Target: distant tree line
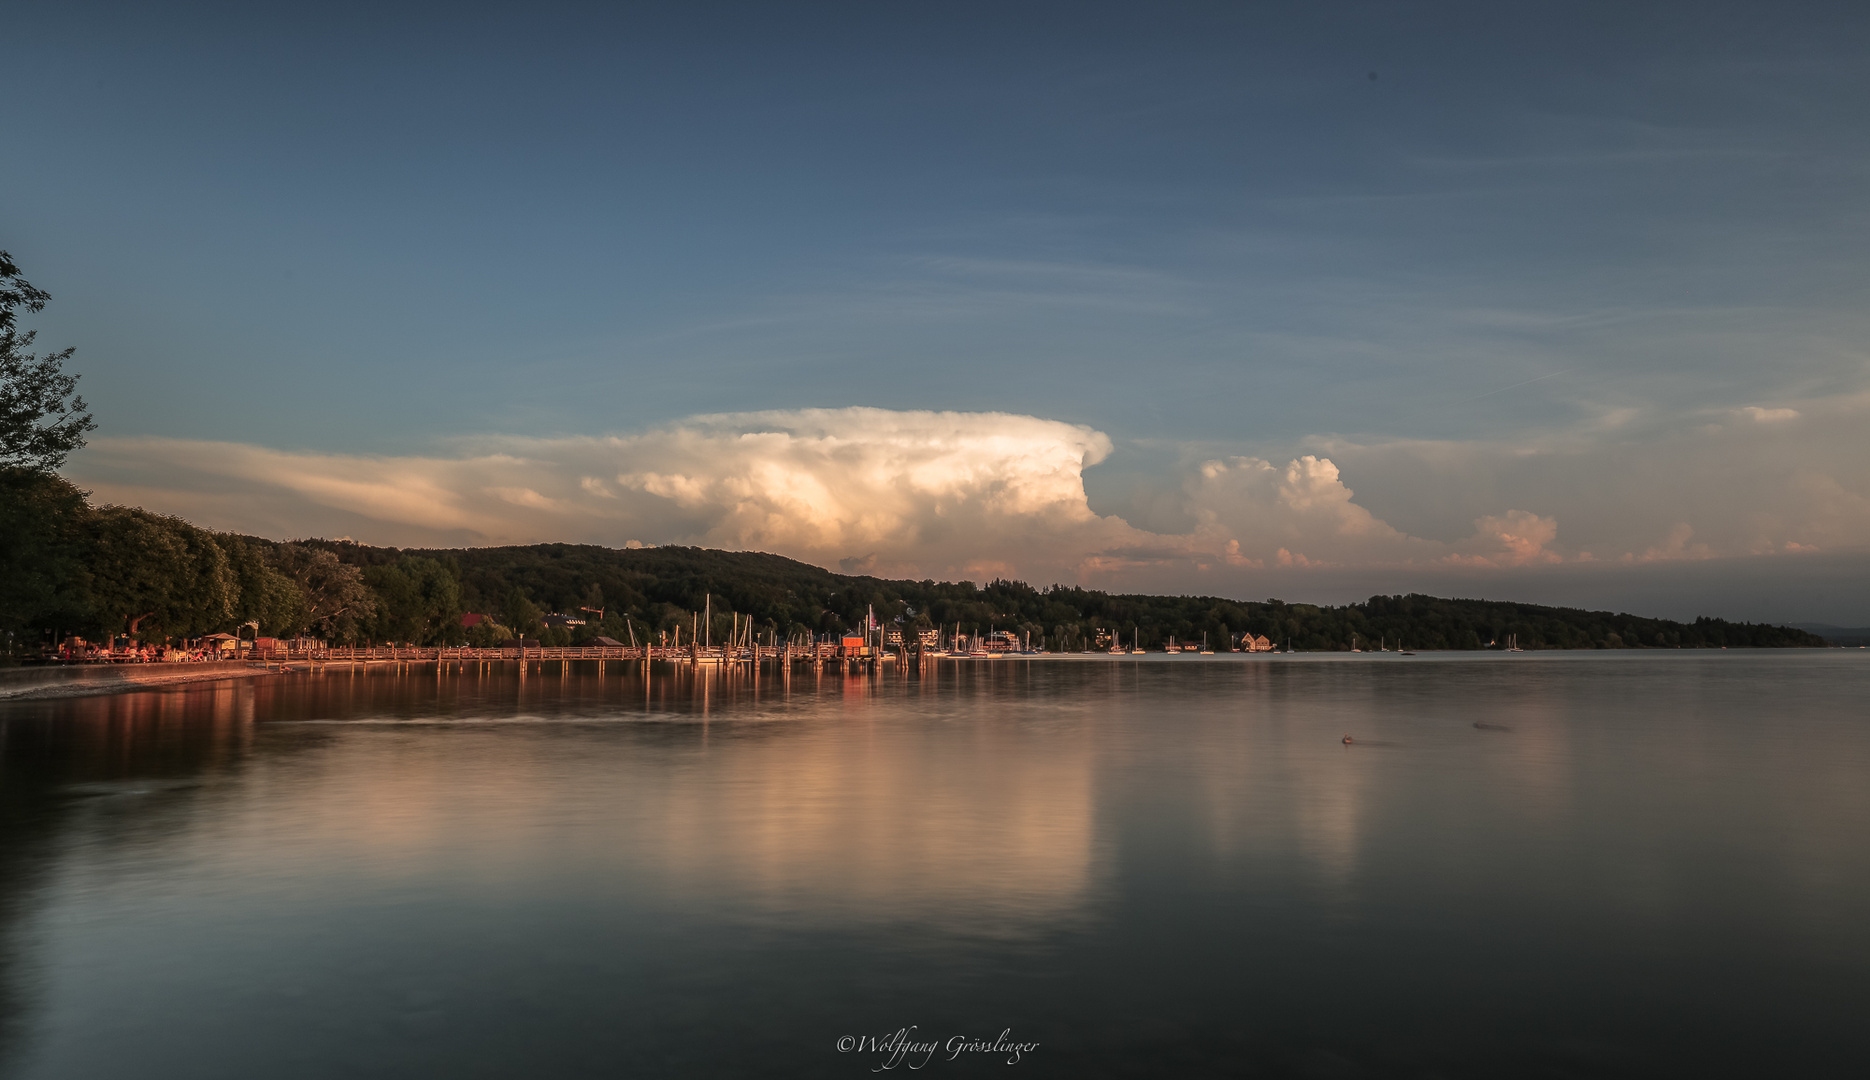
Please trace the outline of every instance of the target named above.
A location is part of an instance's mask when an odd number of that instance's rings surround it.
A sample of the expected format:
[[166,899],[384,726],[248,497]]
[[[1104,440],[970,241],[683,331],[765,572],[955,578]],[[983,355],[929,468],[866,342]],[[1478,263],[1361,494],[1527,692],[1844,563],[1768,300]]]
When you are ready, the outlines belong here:
[[[61,477],[13,471],[0,473],[6,497],[0,515],[0,624],[29,647],[59,631],[96,639],[124,633],[146,641],[233,630],[251,621],[262,636],[309,634],[337,643],[491,644],[518,636],[563,645],[601,635],[627,642],[709,634],[718,642],[749,618],[763,642],[842,633],[873,612],[880,622],[913,631],[933,627],[976,633],[1007,629],[1056,652],[1099,649],[1101,632],[1154,649],[1173,639],[1225,648],[1242,634],[1264,636],[1282,648],[1325,652],[1378,644],[1435,650],[1503,648],[1510,636],[1524,649],[1820,646],[1824,640],[1795,628],[1703,618],[1690,623],[1538,605],[1420,596],[1380,596],[1346,606],[1128,594],[999,580],[990,583],[906,581],[842,575],[774,555],[675,547],[624,550],[561,544],[454,550],[402,550],[321,539],[287,543],[205,530],[178,519],[131,507],[93,507]],[[547,626],[551,612],[578,617],[584,626]],[[701,627],[696,613],[712,608],[713,626]],[[488,617],[470,629],[461,624],[469,612]]]
[[542,634],[541,612],[560,612],[588,618],[584,632],[626,640],[681,630],[685,638],[711,597],[716,641],[726,637],[736,613],[775,639],[836,633],[858,625],[871,611],[884,623],[914,629],[957,626],[969,633],[1010,630],[1058,652],[1096,648],[1100,630],[1153,649],[1169,641],[1208,641],[1220,649],[1244,632],[1301,650],[1340,650],[1384,640],[1426,650],[1503,647],[1510,634],[1526,649],[1821,646],[1824,640],[1795,628],[1703,618],[1690,623],[1537,605],[1420,596],[1376,596],[1361,604],[1329,606],[1207,597],[1118,594],[1062,586],[1040,589],[1018,581],[968,582],[905,581],[843,575],[775,555],[680,547],[625,549],[560,544],[453,550],[402,550],[328,541],[304,541],[368,575],[415,563],[442,568],[456,580],[464,609],[492,615],[506,629]]

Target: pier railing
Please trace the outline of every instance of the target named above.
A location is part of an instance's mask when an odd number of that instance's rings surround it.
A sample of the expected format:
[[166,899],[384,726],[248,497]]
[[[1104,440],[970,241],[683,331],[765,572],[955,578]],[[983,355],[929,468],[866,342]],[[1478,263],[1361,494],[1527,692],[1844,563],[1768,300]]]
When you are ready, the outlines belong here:
[[730,648],[681,646],[543,647],[398,646],[334,647],[315,651],[243,650],[243,654],[259,660],[339,662],[402,661],[406,662],[546,660],[653,660],[694,663],[822,662],[845,660],[872,662],[882,659],[897,659],[896,654],[867,649],[862,656],[836,645],[814,644]]

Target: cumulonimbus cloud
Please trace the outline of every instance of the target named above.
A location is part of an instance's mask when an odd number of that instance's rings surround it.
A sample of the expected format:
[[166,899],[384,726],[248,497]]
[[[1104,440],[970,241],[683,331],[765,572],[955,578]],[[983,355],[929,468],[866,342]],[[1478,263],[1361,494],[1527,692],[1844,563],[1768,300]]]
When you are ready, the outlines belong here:
[[[1091,505],[1083,474],[1113,452],[1111,439],[1090,427],[1024,415],[845,408],[703,416],[632,435],[556,438],[493,437],[435,456],[372,456],[289,452],[242,444],[162,439],[99,439],[78,463],[81,477],[102,499],[147,505],[221,528],[277,536],[338,535],[407,546],[567,541],[604,544],[679,543],[776,552],[827,566],[883,575],[985,578],[1000,575],[1116,586],[1131,572],[1175,570],[1194,588],[1203,575],[1241,575],[1263,570],[1386,566],[1510,568],[1596,560],[1664,560],[1839,546],[1870,523],[1863,476],[1824,469],[1797,454],[1797,431],[1820,420],[1792,408],[1775,409],[1770,424],[1738,411],[1733,421],[1650,438],[1638,451],[1604,445],[1504,449],[1496,444],[1331,444],[1329,454],[1195,458],[1170,477],[1193,528],[1181,533],[1150,532]],[[1706,460],[1774,462],[1775,483],[1730,473],[1716,498],[1685,498],[1678,469]],[[1359,497],[1340,472],[1345,461],[1376,478],[1377,488]],[[1388,504],[1405,516],[1428,502],[1435,510],[1407,528],[1371,508]],[[1621,527],[1603,505],[1625,506]]]
[[1081,474],[1112,451],[1108,437],[1081,425],[1012,414],[915,412],[852,408],[698,417],[637,435],[548,439],[492,438],[452,456],[364,456],[294,453],[241,444],[159,439],[99,439],[85,460],[86,478],[104,498],[157,506],[224,528],[301,535],[347,532],[377,542],[406,544],[494,544],[558,540],[609,544],[676,543],[774,551],[828,565],[854,560],[877,573],[1018,572],[1037,551],[1052,565],[1100,548],[1132,545],[1144,534],[1090,510]]

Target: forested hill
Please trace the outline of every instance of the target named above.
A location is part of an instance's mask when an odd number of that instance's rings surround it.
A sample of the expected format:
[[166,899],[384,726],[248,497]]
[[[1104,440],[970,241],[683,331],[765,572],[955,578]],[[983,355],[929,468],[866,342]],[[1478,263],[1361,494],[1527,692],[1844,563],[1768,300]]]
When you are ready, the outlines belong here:
[[[984,585],[845,576],[774,555],[675,547],[620,549],[559,544],[454,550],[403,550],[320,540],[286,543],[204,530],[183,520],[128,506],[94,506],[67,480],[42,470],[0,470],[0,663],[74,635],[100,641],[126,634],[150,642],[240,630],[263,637],[310,633],[337,642],[491,643],[518,635],[562,645],[592,634],[626,640],[692,627],[691,616],[713,597],[715,640],[723,640],[738,616],[751,616],[763,639],[838,632],[855,626],[871,608],[887,624],[1021,632],[1053,651],[1094,647],[1103,631],[1151,648],[1173,638],[1225,648],[1234,634],[1251,633],[1300,650],[1336,650],[1381,639],[1419,649],[1478,649],[1515,637],[1523,648],[1818,646],[1824,639],[1799,629],[1701,619],[1692,624],[1533,605],[1413,596],[1378,597],[1345,607],[1120,594],[1000,581]],[[593,614],[585,627],[552,627],[547,613],[585,614]],[[463,626],[464,612],[493,616],[471,628]]]
[[[734,611],[781,635],[832,632],[855,625],[871,607],[882,622],[1028,632],[1054,650],[1085,648],[1102,629],[1138,636],[1146,649],[1173,638],[1225,647],[1230,635],[1248,632],[1300,650],[1338,650],[1381,639],[1419,649],[1482,649],[1515,635],[1523,648],[1730,647],[1823,646],[1823,639],[1795,628],[1703,618],[1690,623],[1538,605],[1409,595],[1373,597],[1364,603],[1335,607],[1277,601],[1245,602],[1209,597],[1113,594],[1070,587],[1038,589],[1020,582],[944,583],[841,575],[775,555],[679,547],[624,549],[561,544],[452,550],[403,550],[310,540],[378,581],[392,567],[440,564],[458,583],[460,609],[490,614],[507,626],[535,624],[540,613],[603,609],[586,632],[621,638],[688,625],[710,595],[723,633]],[[432,615],[421,623],[439,628],[447,622]]]

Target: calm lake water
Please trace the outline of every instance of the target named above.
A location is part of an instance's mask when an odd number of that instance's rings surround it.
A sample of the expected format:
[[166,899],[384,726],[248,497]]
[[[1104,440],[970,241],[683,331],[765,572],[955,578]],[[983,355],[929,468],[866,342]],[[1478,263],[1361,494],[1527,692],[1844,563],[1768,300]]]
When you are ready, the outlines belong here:
[[[878,1073],[1086,1076],[1862,1076],[1870,1044],[1870,652],[1724,652],[951,661],[920,674],[760,676],[621,665],[326,673],[0,708],[0,1075],[37,1078],[867,1076],[893,1059],[843,1037],[943,1044]],[[1004,1031],[1025,1053],[949,1050],[955,1036],[993,1043]]]

